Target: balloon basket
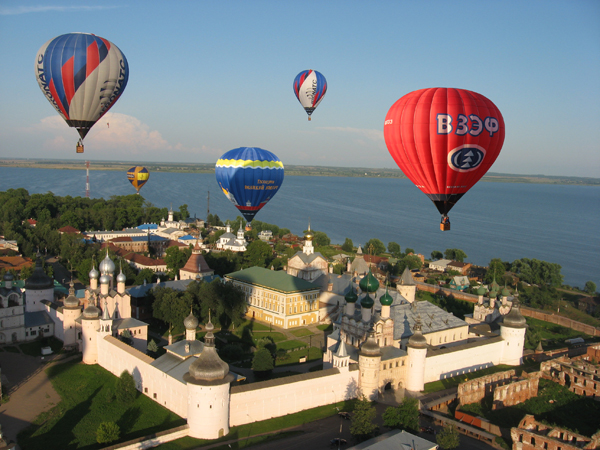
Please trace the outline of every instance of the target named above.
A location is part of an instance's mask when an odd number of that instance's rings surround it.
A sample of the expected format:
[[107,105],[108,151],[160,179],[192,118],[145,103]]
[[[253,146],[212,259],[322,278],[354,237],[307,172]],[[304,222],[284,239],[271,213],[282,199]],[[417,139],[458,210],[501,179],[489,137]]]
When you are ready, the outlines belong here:
[[84,153],[84,146],[82,144],[78,144],[76,147],[76,153]]
[[311,121],[311,117],[309,115],[308,120],[309,121]]
[[443,231],[449,231],[450,229],[450,224],[448,223],[440,223],[440,230]]

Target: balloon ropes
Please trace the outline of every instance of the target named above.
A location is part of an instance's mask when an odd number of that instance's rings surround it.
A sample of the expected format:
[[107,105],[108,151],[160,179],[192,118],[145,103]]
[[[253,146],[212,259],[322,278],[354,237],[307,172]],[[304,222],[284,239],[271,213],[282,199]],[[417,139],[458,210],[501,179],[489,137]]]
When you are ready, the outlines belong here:
[[41,90],[48,100],[70,127],[76,128],[80,136],[77,147],[77,153],[83,153],[83,139],[95,123],[111,108],[121,95],[127,84],[129,73],[127,60],[117,46],[105,39],[92,34],[80,33],[70,33],[53,38],[44,44],[37,53],[35,64],[35,75]]
[[307,113],[309,122],[311,119],[311,115],[322,100],[327,90],[327,82],[324,76],[319,72],[312,70],[306,70],[299,73],[296,77],[293,84],[294,92],[298,100]]
[[217,181],[224,194],[237,208],[249,223],[258,212],[278,191],[283,181],[284,175],[284,166],[278,157],[269,151],[254,147],[242,147],[225,152],[217,162],[215,172]]
[[149,171],[144,167],[140,166],[136,166],[131,168],[127,171],[127,177],[130,182],[137,191],[138,196],[141,188],[145,185],[149,178]]
[[489,99],[478,93],[462,89],[444,88],[429,88],[415,91],[403,96],[389,109],[384,124],[384,137],[388,150],[403,173],[424,193],[432,200],[442,216],[441,230],[450,230],[447,214],[456,203],[490,168],[500,153],[505,137],[505,123],[499,110]]

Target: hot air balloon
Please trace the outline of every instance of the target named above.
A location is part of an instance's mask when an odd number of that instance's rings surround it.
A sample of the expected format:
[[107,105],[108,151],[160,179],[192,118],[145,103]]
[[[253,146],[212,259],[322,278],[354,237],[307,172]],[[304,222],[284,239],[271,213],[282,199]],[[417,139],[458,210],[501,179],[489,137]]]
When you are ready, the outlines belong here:
[[145,167],[139,166],[135,166],[130,168],[127,173],[127,177],[130,182],[137,191],[138,196],[141,188],[145,185],[149,178],[149,171]]
[[444,88],[429,88],[415,91],[403,96],[388,111],[384,124],[384,137],[388,150],[404,174],[424,193],[432,200],[442,216],[440,227],[443,231],[451,229],[447,214],[456,203],[490,168],[498,156],[505,138],[505,127],[503,118],[499,110],[489,99],[478,93],[462,89]]
[[327,90],[327,82],[324,76],[319,72],[312,70],[306,70],[299,73],[295,78],[293,86],[295,95],[308,115],[308,120],[311,121],[311,115],[323,98]]
[[226,196],[237,208],[249,223],[257,213],[278,191],[283,181],[284,175],[284,166],[278,157],[269,151],[254,147],[240,147],[227,152],[217,161],[215,171],[217,181],[221,189]]
[[121,95],[127,84],[129,72],[127,60],[117,46],[105,39],[92,34],[80,33],[70,33],[53,38],[45,43],[37,53],[35,64],[35,73],[39,86],[48,100],[70,127],[76,128],[80,136],[77,147],[77,153],[83,153],[83,140],[93,125],[111,108]]

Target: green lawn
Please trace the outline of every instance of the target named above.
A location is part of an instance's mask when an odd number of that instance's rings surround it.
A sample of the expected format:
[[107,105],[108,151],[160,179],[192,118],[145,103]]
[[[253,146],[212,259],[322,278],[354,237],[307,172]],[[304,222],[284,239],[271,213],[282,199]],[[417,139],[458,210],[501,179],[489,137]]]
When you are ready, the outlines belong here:
[[548,380],[540,378],[538,396],[517,405],[497,410],[492,410],[492,397],[487,397],[480,403],[461,406],[461,411],[481,416],[502,427],[508,428],[517,426],[521,419],[527,414],[534,414],[537,420],[559,426],[589,436],[598,431],[600,424],[598,420],[600,416],[600,403],[588,397],[582,397],[569,391],[568,389]]
[[299,363],[299,359],[306,356],[310,356],[308,361],[322,360],[322,352],[320,348],[316,347],[310,347],[310,355],[308,355],[308,347],[307,347],[300,350],[287,353],[288,359],[282,360],[278,360],[275,362],[276,366],[282,366]]
[[286,350],[302,348],[303,347],[307,347],[307,343],[303,342],[304,341],[292,340],[288,340],[286,341],[280,342],[277,344],[277,348]]
[[308,336],[313,334],[309,329],[303,328],[298,329],[290,330],[290,331],[294,336],[299,337]]
[[54,354],[61,352],[63,347],[63,343],[59,340],[53,337],[41,340],[36,340],[28,343],[20,344],[21,351],[26,354],[32,356],[41,356],[41,348],[43,347],[50,346]]
[[63,400],[48,412],[37,417],[32,425],[19,434],[18,441],[20,447],[29,450],[47,450],[52,442],[52,448],[69,449],[85,448],[91,450],[104,447],[96,443],[96,430],[101,422],[111,420],[117,423],[121,430],[121,442],[185,424],[186,421],[140,393],[131,405],[125,405],[113,398],[117,378],[97,365],[90,366],[79,363],[66,363],[51,366],[46,371],[55,389]]
[[588,339],[591,337],[583,333],[555,324],[528,317],[526,317],[526,321],[529,326],[527,332],[536,337],[532,340],[535,342],[525,342],[531,345],[526,345],[526,347],[531,347],[533,343],[537,346],[536,342],[540,339],[542,339],[542,347],[547,350],[557,348],[562,348],[566,346],[565,340],[578,337]]
[[322,325],[318,325],[317,328],[322,331],[332,331],[333,329],[333,324],[320,324]]
[[272,338],[275,343],[281,342],[286,340],[286,336],[282,333],[278,332],[260,331],[254,331],[252,335],[254,339],[254,340],[263,338],[268,337]]

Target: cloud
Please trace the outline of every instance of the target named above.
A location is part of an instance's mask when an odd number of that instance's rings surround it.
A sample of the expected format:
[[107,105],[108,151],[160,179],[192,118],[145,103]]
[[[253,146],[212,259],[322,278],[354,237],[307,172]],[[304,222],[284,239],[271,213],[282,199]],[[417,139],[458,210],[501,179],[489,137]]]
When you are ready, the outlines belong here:
[[[109,112],[98,121],[90,131],[84,140],[85,152],[94,152],[100,159],[125,160],[144,158],[156,161],[172,161],[176,162],[191,161],[196,162],[215,159],[223,153],[221,149],[204,146],[188,147],[180,143],[170,143],[161,135],[160,131],[152,129],[135,117],[123,114]],[[57,115],[44,118],[38,123],[22,131],[41,140],[41,146],[45,153],[51,153],[58,157],[69,156],[74,149],[78,138],[77,132],[66,125],[63,119]]]
[[346,133],[354,134],[366,139],[378,142],[383,142],[383,131],[379,130],[367,129],[363,129],[347,127],[320,127],[317,129]]
[[43,6],[24,6],[8,8],[6,7],[0,7],[0,15],[16,15],[33,13],[56,12],[67,12],[88,11],[92,11],[112,9],[120,8],[122,6],[88,6],[84,5],[72,6],[57,6],[45,5]]

